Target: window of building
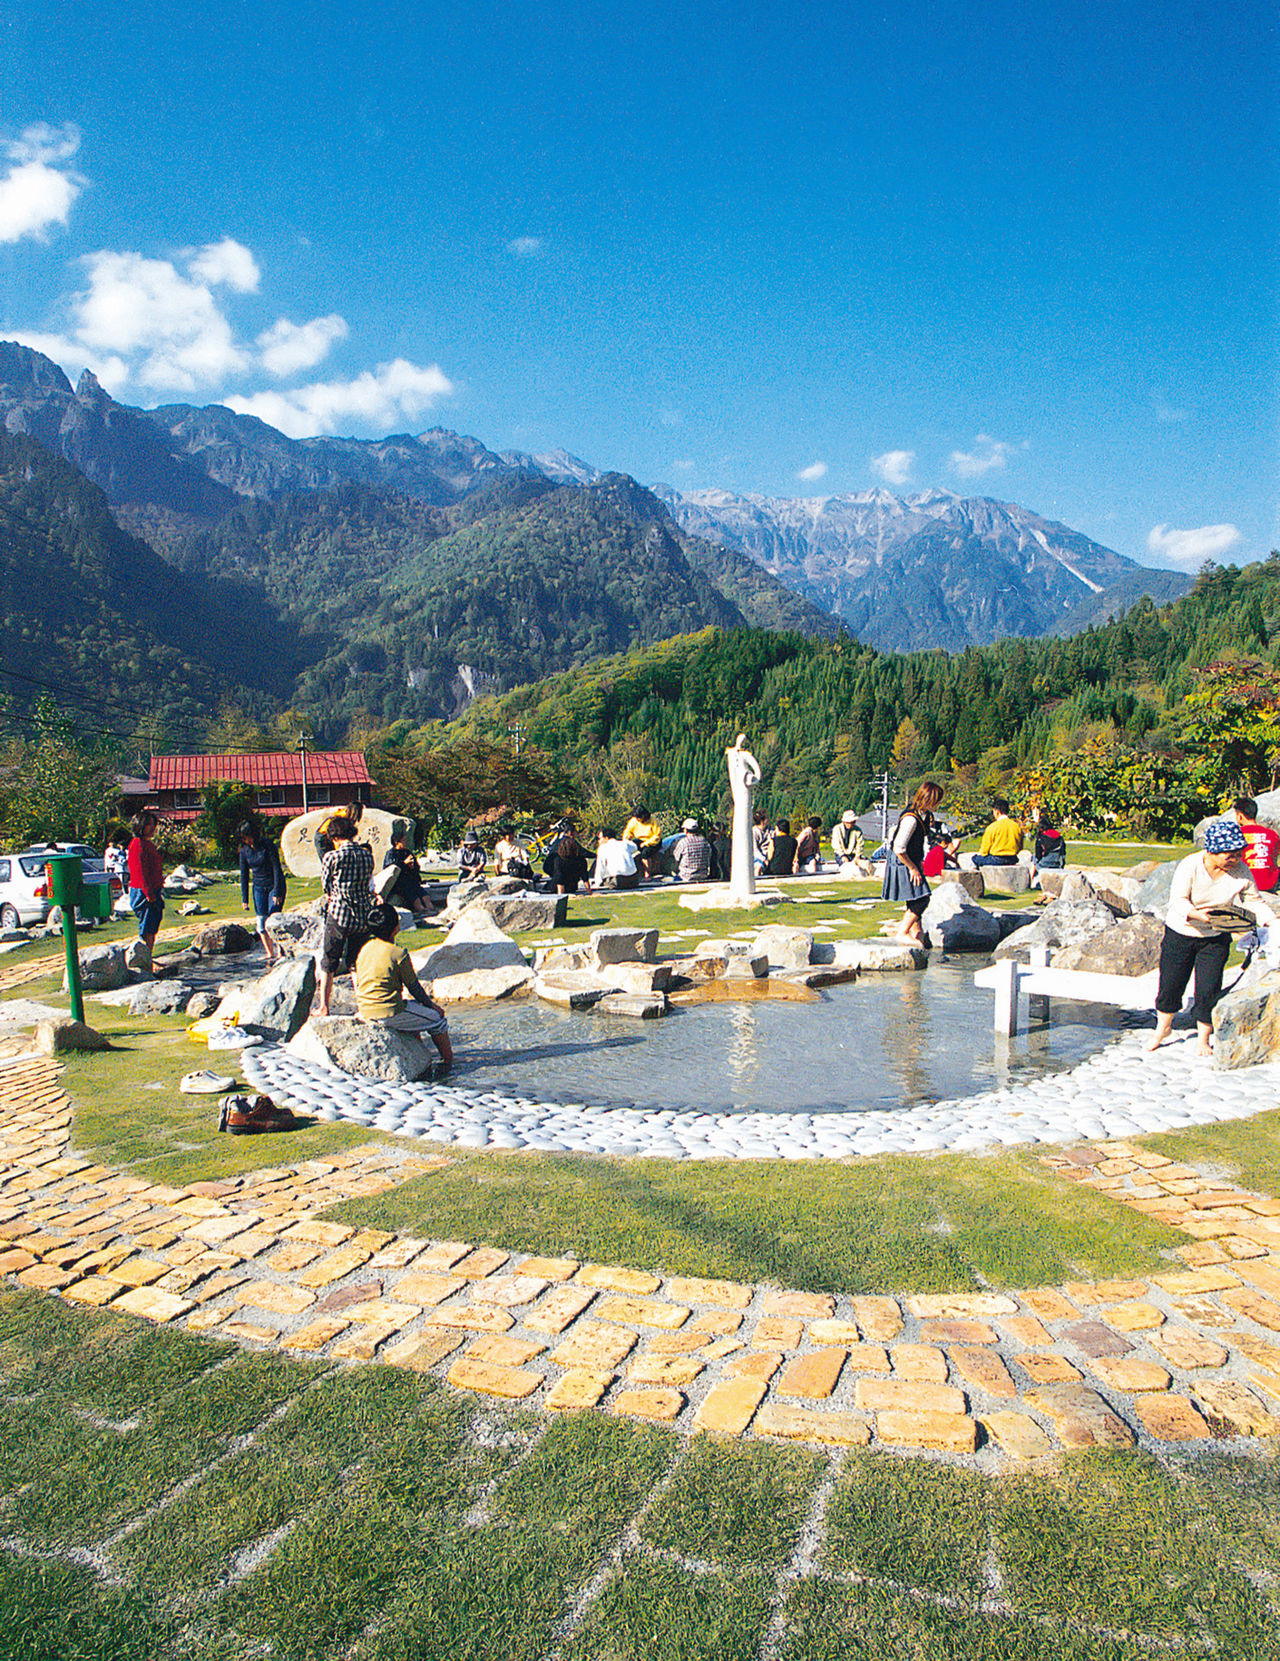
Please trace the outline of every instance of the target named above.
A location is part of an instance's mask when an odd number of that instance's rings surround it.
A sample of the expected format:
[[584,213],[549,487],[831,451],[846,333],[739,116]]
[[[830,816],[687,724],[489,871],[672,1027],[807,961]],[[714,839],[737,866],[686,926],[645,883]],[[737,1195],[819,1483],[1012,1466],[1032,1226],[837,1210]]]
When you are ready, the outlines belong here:
[[331,802],[331,786],[311,786],[308,790],[308,806],[329,806]]
[[257,803],[259,807],[278,807],[284,805],[285,798],[283,789],[260,789],[257,793]]
[[176,791],[175,796],[175,809],[199,809],[203,805],[201,793],[197,791]]

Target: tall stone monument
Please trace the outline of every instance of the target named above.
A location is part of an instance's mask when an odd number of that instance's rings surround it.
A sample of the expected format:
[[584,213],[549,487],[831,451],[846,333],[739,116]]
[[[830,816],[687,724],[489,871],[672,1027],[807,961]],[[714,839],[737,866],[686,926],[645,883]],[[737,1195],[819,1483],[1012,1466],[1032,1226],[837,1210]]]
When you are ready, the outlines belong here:
[[755,893],[753,830],[753,790],[763,777],[755,756],[746,747],[745,734],[739,733],[733,746],[725,752],[733,801],[733,819],[731,845],[731,872],[729,892],[731,899],[750,902]]

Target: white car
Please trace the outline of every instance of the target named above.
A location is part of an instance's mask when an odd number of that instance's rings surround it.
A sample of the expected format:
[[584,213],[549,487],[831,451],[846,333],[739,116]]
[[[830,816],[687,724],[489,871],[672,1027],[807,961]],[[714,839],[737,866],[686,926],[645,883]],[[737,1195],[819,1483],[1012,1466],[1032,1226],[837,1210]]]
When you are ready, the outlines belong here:
[[[0,855],[0,930],[45,924],[52,907],[45,871],[47,855],[53,851],[47,844],[11,855]],[[118,881],[107,877],[102,857],[91,848],[80,844],[59,844],[56,851],[80,855],[85,880],[97,883],[110,882],[113,898],[120,889]]]

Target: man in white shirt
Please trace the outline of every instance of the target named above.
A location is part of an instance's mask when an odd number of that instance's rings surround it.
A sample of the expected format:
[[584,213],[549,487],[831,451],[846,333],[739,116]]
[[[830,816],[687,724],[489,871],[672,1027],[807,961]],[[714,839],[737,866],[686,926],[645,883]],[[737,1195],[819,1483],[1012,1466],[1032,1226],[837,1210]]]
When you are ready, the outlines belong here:
[[619,890],[637,889],[640,878],[636,857],[638,850],[635,842],[618,838],[612,828],[605,827],[600,831],[596,858],[592,876],[592,887],[599,887],[608,884]]

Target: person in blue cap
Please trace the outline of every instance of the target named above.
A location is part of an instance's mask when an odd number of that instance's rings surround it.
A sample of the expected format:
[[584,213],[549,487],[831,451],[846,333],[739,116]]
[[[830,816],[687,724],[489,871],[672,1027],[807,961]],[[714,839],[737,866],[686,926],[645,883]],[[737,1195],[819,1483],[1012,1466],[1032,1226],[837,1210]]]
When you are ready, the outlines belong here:
[[1212,1055],[1212,1011],[1220,994],[1233,934],[1216,925],[1211,909],[1227,905],[1244,906],[1257,920],[1274,926],[1280,920],[1256,886],[1242,856],[1247,842],[1243,831],[1233,819],[1212,820],[1206,829],[1203,849],[1182,859],[1173,876],[1160,957],[1155,1030],[1145,1047],[1153,1052],[1169,1035],[1191,977],[1195,977],[1194,1011],[1198,1032],[1198,1055]]

